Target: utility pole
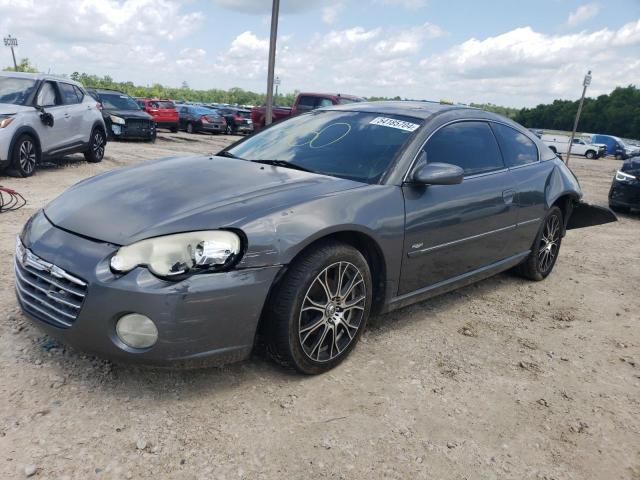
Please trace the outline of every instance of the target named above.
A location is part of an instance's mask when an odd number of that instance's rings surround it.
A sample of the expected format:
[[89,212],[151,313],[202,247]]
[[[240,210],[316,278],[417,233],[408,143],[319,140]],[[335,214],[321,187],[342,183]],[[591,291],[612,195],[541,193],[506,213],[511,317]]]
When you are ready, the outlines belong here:
[[9,36],[3,38],[5,47],[10,47],[12,55],[14,67],[15,71],[18,71],[18,69],[15,55],[14,48],[18,46],[18,40],[10,35],[7,35]]
[[568,148],[567,157],[565,163],[567,165],[569,164],[570,156],[573,142],[577,129],[586,92],[588,86],[590,85],[592,77],[591,74],[591,69],[585,76],[583,82],[583,89],[581,98],[579,104],[575,119],[573,128]]
[[279,11],[279,0],[272,0],[272,6],[271,27],[269,53],[268,64],[267,93],[266,99],[265,120],[265,125],[268,125],[272,123],[273,104],[273,89],[274,81],[275,61],[276,49],[277,31]]

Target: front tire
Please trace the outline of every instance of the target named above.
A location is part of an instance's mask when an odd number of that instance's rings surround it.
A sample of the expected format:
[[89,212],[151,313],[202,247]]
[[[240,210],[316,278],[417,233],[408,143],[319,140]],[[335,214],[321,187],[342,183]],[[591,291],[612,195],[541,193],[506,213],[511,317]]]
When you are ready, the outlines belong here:
[[538,281],[545,279],[552,271],[557,259],[562,241],[563,221],[562,211],[557,206],[553,206],[548,212],[534,241],[532,249],[529,255],[522,264],[515,269],[520,275],[531,280]]
[[372,298],[372,280],[369,266],[361,253],[349,245],[337,242],[328,242],[311,251],[293,263],[275,293],[268,312],[267,324],[268,352],[276,362],[306,374],[320,374],[333,368],[343,361],[354,347],[364,329],[370,313]]
[[595,152],[590,150],[591,151],[587,151],[585,155],[587,159],[594,159],[595,157]]
[[97,163],[101,162],[104,157],[106,141],[104,133],[101,129],[97,128],[92,131],[89,149],[84,153],[85,161],[92,163]]
[[9,173],[15,176],[22,177],[30,177],[35,171],[36,165],[39,163],[41,158],[39,150],[33,138],[27,134],[22,134],[15,142],[11,156],[11,165],[9,169]]
[[196,133],[195,132],[195,131],[193,123],[189,122],[186,126],[186,132],[190,134]]

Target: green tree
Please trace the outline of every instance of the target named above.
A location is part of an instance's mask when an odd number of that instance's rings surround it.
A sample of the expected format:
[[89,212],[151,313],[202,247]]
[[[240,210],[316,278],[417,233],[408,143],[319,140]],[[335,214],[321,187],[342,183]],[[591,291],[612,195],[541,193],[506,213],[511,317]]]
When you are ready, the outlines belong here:
[[23,58],[18,62],[17,69],[13,67],[8,67],[4,68],[4,71],[14,71],[32,73],[37,73],[39,70],[35,66],[31,64],[29,58]]

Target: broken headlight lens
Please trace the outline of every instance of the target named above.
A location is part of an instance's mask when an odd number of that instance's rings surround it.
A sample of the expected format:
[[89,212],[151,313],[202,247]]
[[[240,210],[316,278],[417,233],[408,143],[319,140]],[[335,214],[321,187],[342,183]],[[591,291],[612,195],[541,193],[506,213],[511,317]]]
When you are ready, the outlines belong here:
[[239,257],[241,249],[241,239],[236,233],[222,230],[218,231],[197,231],[147,239],[120,248],[110,261],[111,270],[122,273],[128,272],[139,266],[147,267],[153,274],[162,277],[177,277],[191,273],[218,271],[231,266]]

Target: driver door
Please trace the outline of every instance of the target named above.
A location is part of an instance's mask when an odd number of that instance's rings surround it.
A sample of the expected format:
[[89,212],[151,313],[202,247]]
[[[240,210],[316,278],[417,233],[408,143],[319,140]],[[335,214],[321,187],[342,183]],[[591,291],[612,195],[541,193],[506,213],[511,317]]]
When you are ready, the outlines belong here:
[[495,137],[488,124],[481,121],[464,121],[444,126],[431,137],[423,149],[422,161],[453,164],[461,167],[465,173],[463,183],[454,185],[418,185],[407,183],[402,186],[405,203],[405,238],[399,295],[422,289],[434,288],[456,281],[480,271],[484,268],[518,253],[516,238],[517,211],[513,202],[515,193],[511,172],[506,168]]
[[73,135],[69,131],[69,114],[66,107],[62,101],[62,97],[55,82],[49,81],[44,81],[40,87],[36,99],[36,105],[40,107],[44,108],[44,112],[51,115],[53,119],[53,125],[51,126],[45,124],[40,118],[41,114],[36,112],[37,119],[33,126],[38,134],[40,141],[41,151],[44,156],[62,148],[69,142],[69,138]]

